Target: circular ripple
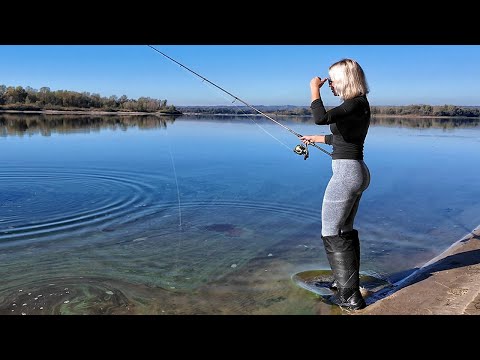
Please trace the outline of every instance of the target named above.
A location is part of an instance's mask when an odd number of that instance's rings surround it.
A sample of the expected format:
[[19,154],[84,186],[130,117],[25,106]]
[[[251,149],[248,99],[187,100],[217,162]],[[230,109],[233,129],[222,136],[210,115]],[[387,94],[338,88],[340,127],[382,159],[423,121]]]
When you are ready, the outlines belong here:
[[319,219],[320,213],[320,209],[312,211],[312,209],[289,204],[243,200],[216,199],[211,201],[205,200],[189,200],[181,202],[181,208],[184,210],[190,210],[209,209],[207,210],[219,209],[223,210],[229,208],[244,209],[253,212],[257,211],[270,213],[281,216],[285,216],[289,218],[311,220],[315,221]]
[[151,206],[161,203],[163,209],[174,206],[175,193],[168,188],[169,178],[142,174],[110,171],[111,170],[65,171],[58,169],[35,169],[29,168],[3,172],[0,176],[0,184],[3,190],[0,196],[0,238],[0,242],[35,238],[68,232],[83,228],[108,228],[108,224],[117,224],[127,222],[133,215],[137,218],[159,210],[158,206]]
[[[66,170],[59,168],[17,168],[0,173],[0,184],[3,190],[0,195],[0,242],[5,246],[19,241],[23,244],[40,241],[46,238],[50,240],[67,236],[71,237],[99,231],[113,231],[121,225],[133,223],[139,219],[150,221],[150,225],[156,222],[165,230],[165,217],[170,216],[167,226],[172,226],[179,220],[184,223],[190,219],[191,223],[200,222],[196,227],[207,225],[205,221],[215,221],[215,214],[237,214],[240,209],[245,221],[250,215],[253,219],[262,214],[262,221],[276,223],[278,216],[294,220],[319,222],[319,211],[313,211],[309,208],[274,202],[223,198],[219,200],[215,193],[215,188],[211,189],[208,184],[200,185],[195,181],[181,182],[180,200],[171,172],[165,175],[97,169]],[[198,197],[200,191],[211,199]],[[271,213],[270,221],[265,217],[263,213]]]

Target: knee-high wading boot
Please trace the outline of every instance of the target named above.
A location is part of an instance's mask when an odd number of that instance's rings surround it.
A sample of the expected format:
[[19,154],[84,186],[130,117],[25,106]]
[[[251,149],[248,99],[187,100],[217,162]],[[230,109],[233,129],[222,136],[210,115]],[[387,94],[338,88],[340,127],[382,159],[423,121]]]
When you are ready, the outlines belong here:
[[331,302],[343,308],[355,310],[365,308],[366,304],[360,292],[359,285],[359,264],[355,250],[354,241],[350,236],[350,238],[343,235],[336,235],[322,237],[327,255],[328,260],[333,272],[334,277],[337,283],[337,292],[330,298]]
[[[342,232],[342,236],[352,240],[358,264],[360,267],[360,244],[359,242],[358,231],[355,229],[352,230],[347,232]],[[337,281],[334,279],[332,283],[331,283],[329,287],[333,290],[337,290]]]

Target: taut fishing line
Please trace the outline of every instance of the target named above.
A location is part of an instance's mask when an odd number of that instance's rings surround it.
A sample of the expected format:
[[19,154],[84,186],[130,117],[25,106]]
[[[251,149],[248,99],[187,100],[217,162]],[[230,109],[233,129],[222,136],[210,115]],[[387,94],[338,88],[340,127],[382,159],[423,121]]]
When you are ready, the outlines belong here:
[[177,243],[174,262],[175,266],[175,272],[177,275],[179,271],[178,266],[178,256],[180,249],[182,241],[182,233],[181,235],[182,227],[182,220],[181,203],[179,187],[178,178],[173,154],[170,142],[168,138],[168,131],[169,130],[165,129],[165,135],[167,139],[168,148],[172,165],[175,181],[177,193],[178,206],[179,228],[180,232],[179,236],[179,240]]
[[[272,121],[283,128],[300,138],[302,137],[302,135],[287,127],[261,111],[219,86],[214,83],[176,60],[167,55],[161,51],[150,45],[147,46],[166,58],[200,78],[211,85],[225,93],[234,99],[233,102],[238,101],[242,103],[256,112],[261,115]],[[316,144],[312,142],[306,144],[301,144],[296,146],[293,151],[299,155],[303,155],[305,160],[309,157],[308,145],[312,146],[320,150],[327,155],[332,156],[332,154],[327,151]],[[288,146],[283,143],[267,131],[254,121],[259,127],[269,135],[281,143],[288,148]]]
[[[290,151],[290,147],[272,134],[263,127],[253,118],[251,114],[247,114],[245,110],[240,107],[240,105],[236,104],[234,99],[233,103],[236,108],[244,114],[246,118],[250,119],[253,123],[268,135],[278,142],[282,145]],[[226,101],[230,101],[223,93],[219,93]],[[209,88],[210,90],[211,88],[210,84],[205,84],[210,87]],[[215,93],[218,94],[218,92]]]
[[[180,195],[178,179],[176,171],[175,163],[171,146],[169,141],[167,141],[171,160],[176,186],[178,202],[179,223],[179,227],[181,230],[182,224],[182,217],[181,206]],[[165,129],[166,133],[167,138],[168,136],[167,129]]]
[[[259,124],[251,115],[252,114],[247,114],[245,110],[240,107],[240,105],[239,105],[234,102],[233,101],[234,106],[245,115],[245,117],[249,119],[258,127],[268,135],[278,142],[290,151],[290,147],[272,134]],[[225,100],[229,100],[224,94],[220,93],[220,94]]]

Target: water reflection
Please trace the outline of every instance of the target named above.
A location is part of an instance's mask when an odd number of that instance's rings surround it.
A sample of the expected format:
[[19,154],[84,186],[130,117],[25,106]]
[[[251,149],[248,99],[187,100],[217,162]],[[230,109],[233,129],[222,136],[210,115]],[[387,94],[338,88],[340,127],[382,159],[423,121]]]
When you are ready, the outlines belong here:
[[167,128],[167,124],[173,124],[175,120],[178,116],[135,115],[103,115],[99,116],[95,115],[75,115],[31,114],[19,113],[11,114],[7,113],[0,115],[0,136],[29,135],[40,134],[44,136],[49,136],[53,133],[63,133],[82,132],[87,133],[93,131],[98,131],[102,129],[119,130],[125,131],[129,128],[149,129],[158,128]]
[[[135,115],[69,115],[14,113],[5,113],[0,115],[0,136],[11,136],[40,134],[44,136],[49,136],[53,133],[89,132],[104,129],[125,131],[129,128],[149,129],[160,128],[167,128],[167,124],[173,124],[179,116]],[[447,129],[476,127],[480,125],[480,119],[476,118],[419,118],[374,116],[371,120],[371,125],[414,128],[440,128]],[[211,122],[217,120],[223,122],[245,122],[251,119],[258,123],[270,123],[271,121],[261,116],[255,116],[251,115],[243,116],[222,115],[214,116],[188,115],[189,118],[199,122],[206,121]],[[293,116],[289,117],[276,117],[279,122],[286,120],[290,122],[302,124],[314,124],[310,116]]]
[[398,127],[419,128],[441,128],[445,129],[458,128],[468,128],[480,126],[480,119],[476,118],[419,118],[397,117],[372,117],[371,121],[371,125]]
[[[480,118],[474,118],[449,117],[439,118],[404,117],[388,117],[376,115],[371,118],[371,125],[413,128],[468,128],[480,126]],[[243,122],[253,120],[257,123],[272,123],[272,121],[260,115],[252,115],[250,114],[242,116],[238,115],[228,115],[220,114],[215,116],[195,115],[188,115],[188,118],[195,119],[195,121],[213,121],[217,120],[223,122]],[[286,122],[298,124],[315,124],[311,116],[273,116],[271,117],[281,123]]]

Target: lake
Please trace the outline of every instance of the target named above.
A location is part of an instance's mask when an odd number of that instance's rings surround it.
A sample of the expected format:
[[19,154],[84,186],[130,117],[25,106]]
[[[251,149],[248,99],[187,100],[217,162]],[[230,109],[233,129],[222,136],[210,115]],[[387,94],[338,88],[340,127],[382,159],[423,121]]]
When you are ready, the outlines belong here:
[[[339,312],[292,282],[291,276],[300,271],[329,268],[320,235],[322,197],[331,174],[331,157],[312,147],[307,160],[292,151],[299,142],[292,133],[264,117],[186,116],[179,117],[0,114],[0,285],[0,314],[335,314]],[[373,118],[365,146],[365,159],[372,176],[370,186],[363,196],[355,226],[359,230],[361,242],[361,271],[395,283],[480,225],[478,151],[480,143],[480,124],[478,119],[435,119]],[[277,119],[281,124],[303,135],[329,133],[328,127],[316,125],[307,117]]]

